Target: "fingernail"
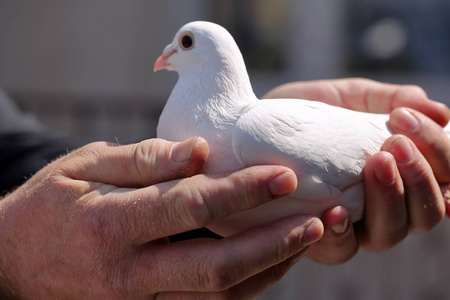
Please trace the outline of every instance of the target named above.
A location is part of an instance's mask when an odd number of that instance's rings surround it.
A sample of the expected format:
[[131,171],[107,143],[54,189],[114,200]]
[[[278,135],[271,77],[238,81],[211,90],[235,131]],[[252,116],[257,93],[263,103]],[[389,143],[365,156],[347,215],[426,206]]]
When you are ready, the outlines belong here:
[[295,189],[296,183],[296,179],[294,175],[290,172],[289,171],[282,173],[271,179],[269,183],[269,189],[271,194],[276,197],[283,196],[291,193]]
[[417,129],[419,125],[419,123],[417,119],[406,109],[401,108],[396,111],[393,116],[391,120],[396,130],[400,131],[400,133],[411,133]]
[[381,165],[374,169],[374,171],[375,175],[379,182],[380,182],[387,185],[392,184],[395,180],[396,176],[394,159],[391,157],[387,160]]
[[414,155],[414,152],[408,140],[404,137],[398,137],[392,141],[388,148],[388,150],[394,157],[397,163],[401,164],[405,164],[409,162],[413,159]]
[[343,222],[336,224],[330,227],[336,234],[342,234],[346,232],[348,228],[349,218],[345,218]]
[[172,148],[172,160],[178,163],[184,162],[190,159],[193,149],[197,139],[197,137],[196,137],[188,139],[182,142],[176,143]]
[[323,232],[323,227],[322,223],[316,220],[313,220],[307,227],[304,232],[302,238],[301,242],[303,246],[307,246],[321,239]]

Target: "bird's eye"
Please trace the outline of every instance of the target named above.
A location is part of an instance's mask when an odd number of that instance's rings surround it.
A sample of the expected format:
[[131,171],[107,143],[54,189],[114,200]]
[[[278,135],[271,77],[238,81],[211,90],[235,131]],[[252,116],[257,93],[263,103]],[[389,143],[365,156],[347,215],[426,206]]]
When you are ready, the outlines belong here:
[[192,33],[190,32],[186,32],[181,35],[180,34],[179,42],[179,46],[184,50],[189,50],[193,48],[194,46],[194,37]]

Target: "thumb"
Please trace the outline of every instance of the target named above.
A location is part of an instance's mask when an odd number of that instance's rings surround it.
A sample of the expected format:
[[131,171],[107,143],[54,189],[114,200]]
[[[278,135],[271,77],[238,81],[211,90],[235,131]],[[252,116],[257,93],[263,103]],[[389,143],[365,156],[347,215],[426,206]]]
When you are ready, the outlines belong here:
[[72,179],[99,182],[124,187],[140,187],[147,186],[162,182],[195,175],[202,168],[208,156],[209,150],[207,142],[202,137],[194,137],[181,142],[171,142],[161,139],[153,139],[145,140],[139,143],[121,146],[112,143],[100,142],[91,143],[71,153],[65,160],[60,170]]

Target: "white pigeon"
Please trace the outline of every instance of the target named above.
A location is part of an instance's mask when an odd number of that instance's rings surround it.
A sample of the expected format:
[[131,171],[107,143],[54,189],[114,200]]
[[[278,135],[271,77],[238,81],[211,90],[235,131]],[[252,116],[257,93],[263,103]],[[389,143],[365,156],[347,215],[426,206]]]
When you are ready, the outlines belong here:
[[194,136],[204,137],[209,144],[210,154],[202,173],[213,173],[256,165],[284,165],[295,171],[298,179],[298,187],[292,194],[252,209],[232,215],[217,222],[207,228],[223,236],[228,236],[248,228],[273,221],[282,217],[295,214],[309,214],[319,216],[327,209],[339,205],[348,208],[353,222],[362,219],[364,206],[364,192],[362,171],[368,157],[379,151],[383,142],[392,134],[387,125],[389,115],[358,112],[313,101],[292,99],[259,100],[253,92],[242,55],[232,36],[221,26],[209,22],[197,21],[184,25],[176,34],[171,44],[167,45],[155,64],[155,71],[162,69],[177,71],[179,78],[160,117],[157,129],[157,137],[172,141],[181,141]]

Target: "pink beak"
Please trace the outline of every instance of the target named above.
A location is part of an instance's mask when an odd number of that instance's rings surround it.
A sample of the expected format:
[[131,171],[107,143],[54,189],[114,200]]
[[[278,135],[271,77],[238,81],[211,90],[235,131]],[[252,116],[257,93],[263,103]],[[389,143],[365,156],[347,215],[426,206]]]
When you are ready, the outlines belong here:
[[157,59],[154,66],[154,72],[161,70],[169,66],[169,63],[167,61],[170,56],[174,53],[177,52],[177,49],[172,46],[172,44],[168,44],[163,51],[163,54],[157,58]]

